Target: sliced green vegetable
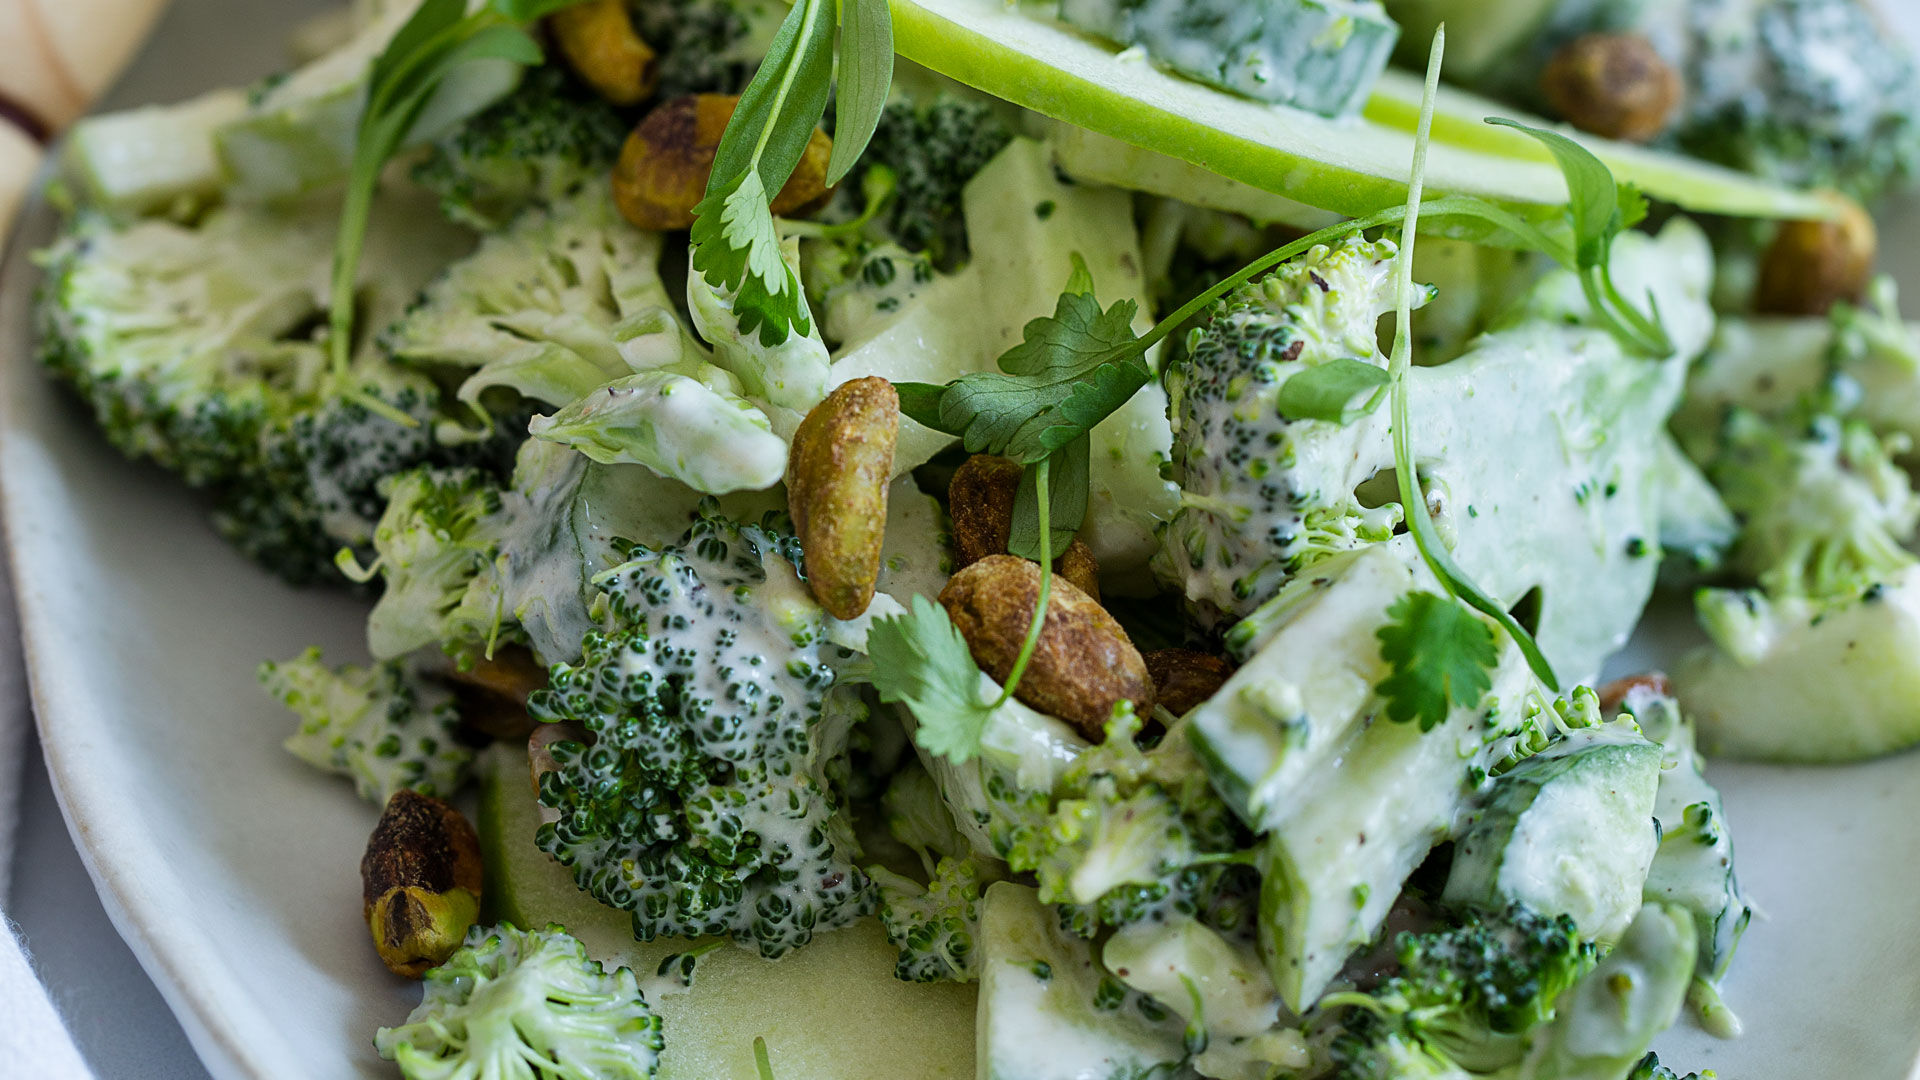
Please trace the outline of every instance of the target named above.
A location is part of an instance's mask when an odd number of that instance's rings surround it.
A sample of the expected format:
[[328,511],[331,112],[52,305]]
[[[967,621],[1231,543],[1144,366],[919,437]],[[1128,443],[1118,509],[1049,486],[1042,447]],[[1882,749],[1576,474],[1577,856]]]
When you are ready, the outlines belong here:
[[[1486,124],[1487,117],[1509,117],[1534,128],[1553,128],[1577,140],[1608,166],[1618,181],[1635,185],[1647,195],[1694,212],[1766,218],[1825,219],[1833,215],[1833,206],[1809,192],[1791,190],[1743,173],[1680,155],[1576,132],[1515,110],[1512,106],[1450,86],[1442,86],[1437,97],[1432,132],[1434,140],[1467,152],[1538,163],[1549,159],[1545,147],[1519,130]],[[1381,77],[1363,115],[1380,126],[1411,132],[1417,123],[1421,100],[1421,81],[1412,73],[1390,70]]]
[[[1157,70],[1145,62],[995,0],[894,0],[895,41],[902,55],[969,85],[1062,121],[1202,167],[1212,173],[1322,209],[1355,217],[1404,203],[1419,99],[1417,83],[1390,72],[1362,120],[1333,121],[1301,110],[1243,99]],[[1483,117],[1511,112],[1447,90],[1443,95],[1425,182],[1432,193],[1480,195],[1532,218],[1544,218],[1568,197],[1565,183],[1541,150],[1513,150],[1515,132],[1467,138],[1465,117],[1478,129]],[[1629,147],[1599,155],[1653,196],[1697,210],[1742,215],[1820,217],[1811,198],[1685,159]]]

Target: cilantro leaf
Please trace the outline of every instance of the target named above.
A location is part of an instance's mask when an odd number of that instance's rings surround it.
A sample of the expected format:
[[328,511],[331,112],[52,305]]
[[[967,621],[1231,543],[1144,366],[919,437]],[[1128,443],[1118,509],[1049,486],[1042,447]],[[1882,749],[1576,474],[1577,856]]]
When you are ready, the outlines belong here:
[[982,699],[981,673],[964,639],[941,606],[914,595],[909,613],[874,621],[868,636],[867,649],[873,664],[873,684],[883,702],[907,704],[917,722],[915,737],[921,748],[962,764],[980,752],[982,736],[996,706]]
[[1469,707],[1477,704],[1491,688],[1491,669],[1499,662],[1493,629],[1475,613],[1452,598],[1419,591],[1404,594],[1387,610],[1391,621],[1376,631],[1382,657],[1392,671],[1375,688],[1386,699],[1388,719],[1400,723],[1418,722],[1424,733],[1444,722],[1454,706]]
[[1350,357],[1341,357],[1311,367],[1291,377],[1281,386],[1276,398],[1277,410],[1288,420],[1319,420],[1344,424],[1375,411],[1383,399],[1375,393],[1359,405],[1349,408],[1355,396],[1363,392],[1373,391],[1390,381],[1387,369]]
[[780,238],[770,208],[770,202],[758,170],[746,170],[737,175],[729,185],[711,192],[695,208],[695,218],[690,234],[693,250],[691,265],[715,285],[733,294],[733,306],[743,335],[759,330],[762,344],[769,347],[782,343],[790,332],[810,333],[810,318],[798,277],[784,259]]
[[[782,259],[780,239],[770,208],[771,196],[788,182],[823,116],[834,80],[834,36],[836,5],[832,0],[801,0],[790,8],[730,119],[716,151],[704,199],[694,208],[692,267],[716,286],[732,293],[732,305],[742,333],[758,332],[762,346],[775,347],[792,335],[811,333],[810,315],[796,272]],[[841,6],[840,86],[836,104],[837,138],[829,159],[827,183],[835,183],[849,172],[866,147],[884,109],[892,79],[894,54],[890,7],[884,0],[850,0]],[[500,2],[549,3],[559,0],[496,0]]]
[[1060,296],[1054,315],[1033,320],[1024,328],[1024,342],[1000,357],[1003,373],[971,372],[950,384],[940,402],[939,429],[962,437],[969,452],[988,452],[1031,465],[1069,444],[1127,402],[1153,376],[1131,325],[1138,308],[1133,300],[1120,300],[1104,311],[1091,293],[1069,292]]
[[[1064,552],[1083,523],[1086,515],[1090,488],[1091,435],[1083,435],[1047,459],[1054,473],[1049,485],[1050,539],[1047,550],[1056,553]],[[1025,468],[1016,494],[1007,549],[1009,554],[1038,561],[1041,557],[1039,501],[1039,464]]]

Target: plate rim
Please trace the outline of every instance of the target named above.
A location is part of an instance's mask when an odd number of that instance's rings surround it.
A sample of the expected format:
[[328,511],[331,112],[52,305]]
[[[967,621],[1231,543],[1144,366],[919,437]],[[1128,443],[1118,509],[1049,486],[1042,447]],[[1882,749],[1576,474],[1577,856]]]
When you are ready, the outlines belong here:
[[0,363],[7,367],[0,379],[0,543],[5,545],[5,570],[12,584],[34,728],[62,820],[109,919],[180,1025],[201,1064],[218,1080],[267,1080],[289,1074],[275,1071],[275,1059],[287,1058],[284,1044],[277,1055],[262,1053],[266,1041],[242,1032],[205,976],[190,974],[218,968],[219,949],[202,928],[165,918],[165,908],[137,903],[139,880],[150,868],[137,857],[103,859],[102,850],[152,850],[150,829],[138,816],[111,813],[76,760],[85,750],[67,745],[65,717],[84,710],[80,704],[67,699],[63,681],[52,673],[49,600],[33,583],[40,566],[34,546],[15,523],[24,519],[15,461],[33,440],[13,419],[21,404],[12,387],[20,378],[43,378],[36,356],[33,305],[44,278],[31,253],[51,236],[56,223],[46,190],[63,142],[54,142],[37,172],[0,249]]

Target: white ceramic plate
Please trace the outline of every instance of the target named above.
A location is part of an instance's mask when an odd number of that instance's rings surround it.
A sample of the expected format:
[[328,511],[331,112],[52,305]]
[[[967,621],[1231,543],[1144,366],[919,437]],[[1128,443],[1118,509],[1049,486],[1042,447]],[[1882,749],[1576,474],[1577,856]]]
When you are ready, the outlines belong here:
[[[362,655],[362,605],[336,594],[288,589],[231,552],[210,530],[197,500],[155,469],[129,465],[101,441],[76,403],[50,385],[33,362],[29,301],[38,278],[26,255],[50,236],[51,215],[30,205],[0,277],[0,482],[42,741],[65,814],[107,908],[216,1077],[280,1080],[394,1075],[369,1046],[374,1028],[405,1016],[419,992],[388,977],[365,945],[356,866],[375,812],[338,780],[315,773],[279,749],[291,720],[254,685],[254,664],[319,643],[341,661]],[[1815,770],[1715,765],[1739,844],[1741,874],[1764,912],[1750,929],[1725,990],[1750,1032],[1730,1044],[1683,1027],[1659,1044],[1670,1065],[1719,1069],[1722,1080],[1896,1080],[1920,1075],[1920,941],[1913,907],[1920,888],[1920,754],[1858,767]],[[262,73],[281,56],[281,31],[310,8],[280,0],[181,0],[120,96],[122,101],[167,100]],[[1691,635],[1686,611],[1661,612],[1622,670],[1655,664]],[[1920,217],[1889,229],[1920,240]]]

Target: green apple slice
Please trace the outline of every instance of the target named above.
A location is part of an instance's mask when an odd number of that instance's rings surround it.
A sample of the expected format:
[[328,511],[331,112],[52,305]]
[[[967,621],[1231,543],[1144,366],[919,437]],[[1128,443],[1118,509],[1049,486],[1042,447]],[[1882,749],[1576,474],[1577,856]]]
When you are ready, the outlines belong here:
[[[1411,126],[1400,124],[1398,81],[1371,102],[1391,123],[1368,117],[1332,121],[1300,110],[1243,99],[1159,70],[1136,52],[1126,52],[1000,0],[892,0],[896,48],[903,56],[970,86],[1053,118],[1195,165],[1212,173],[1325,210],[1354,217],[1404,203],[1413,153]],[[1467,95],[1449,96],[1447,136],[1437,123],[1425,183],[1433,193],[1481,196],[1530,216],[1547,216],[1565,202],[1568,194],[1559,170],[1540,154],[1519,152],[1496,140],[1497,153],[1478,141],[1479,116]],[[1615,153],[1649,194],[1702,211],[1758,216],[1825,216],[1811,197],[1777,189],[1748,177],[1644,150]],[[1471,138],[1461,117],[1473,116]]]
[[[1690,211],[1759,218],[1823,219],[1832,216],[1833,207],[1811,193],[1779,187],[1752,176],[1685,156],[1586,134],[1480,95],[1443,85],[1436,99],[1432,138],[1461,148],[1515,160],[1549,162],[1550,155],[1538,141],[1517,130],[1484,123],[1487,117],[1502,116],[1536,127],[1553,128],[1577,140],[1607,164],[1619,181],[1633,183],[1647,194]],[[1377,83],[1363,114],[1374,123],[1411,133],[1416,128],[1424,89],[1423,80],[1410,72],[1388,69]]]

